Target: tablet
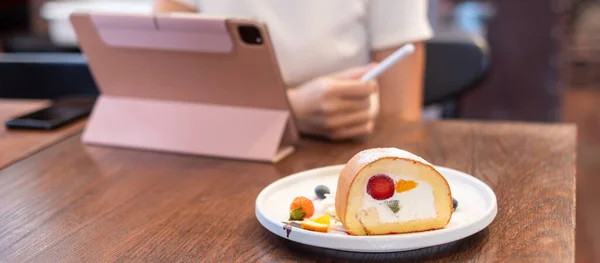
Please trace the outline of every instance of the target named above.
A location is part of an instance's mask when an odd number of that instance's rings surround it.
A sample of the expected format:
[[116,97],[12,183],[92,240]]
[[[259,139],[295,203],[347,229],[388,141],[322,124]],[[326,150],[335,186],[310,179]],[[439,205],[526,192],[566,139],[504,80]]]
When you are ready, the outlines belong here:
[[268,31],[264,24],[254,20],[203,16],[199,14],[152,14],[142,15],[95,13],[74,13],[70,18],[81,49],[85,56],[101,94],[98,99],[83,136],[83,141],[88,143],[234,158],[268,161],[277,161],[291,153],[298,135]]

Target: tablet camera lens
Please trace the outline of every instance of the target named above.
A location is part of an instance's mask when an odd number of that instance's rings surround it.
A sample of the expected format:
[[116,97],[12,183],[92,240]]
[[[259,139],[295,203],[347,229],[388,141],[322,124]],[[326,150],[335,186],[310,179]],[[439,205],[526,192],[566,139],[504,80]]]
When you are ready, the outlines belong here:
[[253,26],[239,26],[238,29],[241,38],[244,43],[252,45],[260,45],[263,43],[263,39],[258,28],[257,28]]

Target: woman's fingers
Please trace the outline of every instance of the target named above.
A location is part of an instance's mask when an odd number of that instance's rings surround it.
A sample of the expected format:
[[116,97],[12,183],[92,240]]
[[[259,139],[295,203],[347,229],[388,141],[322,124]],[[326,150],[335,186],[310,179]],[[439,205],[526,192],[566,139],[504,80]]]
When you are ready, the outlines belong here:
[[364,66],[356,67],[345,70],[332,74],[331,76],[335,78],[346,79],[359,79],[366,73],[377,65],[377,63],[371,63],[369,64]]
[[376,81],[360,82],[360,77],[375,65],[369,65],[363,67],[359,67],[321,77],[308,82],[297,88],[288,92],[288,97],[293,110],[298,121],[298,127],[302,132],[315,135],[321,135],[333,139],[347,139],[365,135],[372,132],[374,120],[377,114],[378,104],[378,89]]
[[353,99],[361,99],[369,97],[373,93],[377,92],[378,87],[375,81],[363,82],[357,80],[335,79],[329,79],[327,85],[327,89],[324,96],[328,99],[330,98]]
[[372,111],[372,97],[367,97],[366,99],[356,100],[332,100],[324,105],[322,115],[314,118],[307,123],[311,127],[309,129],[332,139],[346,139],[353,134],[363,135],[371,133],[373,124],[376,116]]
[[361,99],[332,99],[325,101],[321,104],[321,110],[323,114],[328,115],[335,115],[343,113],[347,113],[366,110],[370,108],[372,100],[371,98],[365,98]]
[[331,134],[330,138],[336,140],[348,139],[362,136],[371,134],[373,131],[374,127],[374,123],[373,121],[369,121],[369,122],[362,124],[344,128],[337,131]]
[[364,110],[349,113],[345,113],[327,116],[323,125],[326,129],[333,133],[343,128],[363,124],[373,120],[373,117],[368,108]]

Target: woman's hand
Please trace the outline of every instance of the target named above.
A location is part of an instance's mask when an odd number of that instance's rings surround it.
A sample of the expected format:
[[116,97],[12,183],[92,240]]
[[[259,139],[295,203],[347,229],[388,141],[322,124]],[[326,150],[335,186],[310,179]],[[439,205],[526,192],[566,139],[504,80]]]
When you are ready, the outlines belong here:
[[324,76],[313,80],[296,88],[288,89],[288,97],[298,122],[298,128],[304,133],[321,136],[336,140],[348,139],[366,135],[372,133],[375,120],[379,111],[378,94],[378,87],[376,81],[362,82],[359,78],[375,65],[371,64],[367,66],[354,68]]

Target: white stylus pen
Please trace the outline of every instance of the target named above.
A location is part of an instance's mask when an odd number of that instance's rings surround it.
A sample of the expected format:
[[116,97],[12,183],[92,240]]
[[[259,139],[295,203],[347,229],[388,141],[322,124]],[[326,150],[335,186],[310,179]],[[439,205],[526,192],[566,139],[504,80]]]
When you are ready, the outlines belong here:
[[392,54],[387,57],[382,61],[375,67],[366,73],[361,77],[361,81],[365,82],[374,79],[398,62],[403,58],[411,54],[416,50],[413,44],[406,44],[400,48]]

